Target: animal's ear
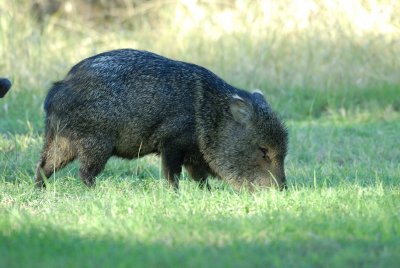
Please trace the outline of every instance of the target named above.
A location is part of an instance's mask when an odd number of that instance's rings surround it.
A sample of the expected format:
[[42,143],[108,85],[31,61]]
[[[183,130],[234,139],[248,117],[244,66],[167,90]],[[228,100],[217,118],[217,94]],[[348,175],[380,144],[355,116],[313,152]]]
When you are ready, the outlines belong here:
[[251,121],[249,120],[253,117],[254,111],[251,103],[250,103],[237,95],[234,95],[230,105],[230,111],[235,121],[244,125],[246,125]]
[[255,90],[254,90],[252,95],[254,100],[260,107],[265,108],[268,110],[271,110],[271,108],[267,101],[266,100],[264,96],[264,95],[261,90],[257,89]]

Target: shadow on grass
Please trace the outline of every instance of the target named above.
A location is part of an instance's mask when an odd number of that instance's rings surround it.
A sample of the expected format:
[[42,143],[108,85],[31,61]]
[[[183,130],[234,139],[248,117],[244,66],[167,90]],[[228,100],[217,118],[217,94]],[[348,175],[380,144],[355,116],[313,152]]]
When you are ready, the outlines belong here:
[[52,229],[32,228],[28,231],[14,232],[10,234],[0,234],[0,267],[7,267],[211,267],[281,267],[327,266],[336,267],[347,266],[394,267],[400,260],[396,250],[399,250],[399,243],[383,244],[382,242],[356,238],[344,240],[336,240],[331,238],[315,237],[292,239],[285,237],[278,241],[269,241],[257,242],[237,240],[219,245],[207,245],[203,243],[197,243],[181,244],[167,241],[153,242],[139,242],[133,237],[127,241],[104,236],[92,237],[81,237],[74,233]]
[[348,88],[333,90],[307,89],[295,89],[283,91],[278,91],[270,89],[266,89],[266,97],[276,111],[285,119],[296,120],[300,120],[316,118],[320,118],[329,113],[344,110],[351,113],[355,111],[368,113],[369,112],[376,113],[380,109],[384,109],[390,107],[395,111],[400,111],[400,101],[397,97],[399,89],[398,86],[382,86],[380,87],[373,87],[361,89],[357,88]]

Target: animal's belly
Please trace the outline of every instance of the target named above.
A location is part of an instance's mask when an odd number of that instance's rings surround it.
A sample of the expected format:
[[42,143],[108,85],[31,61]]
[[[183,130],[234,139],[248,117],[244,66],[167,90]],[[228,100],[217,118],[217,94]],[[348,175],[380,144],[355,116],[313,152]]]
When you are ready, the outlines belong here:
[[113,154],[120,157],[132,159],[133,158],[137,158],[152,153],[157,153],[157,147],[155,142],[150,140],[148,136],[144,135],[139,135],[136,133],[133,132],[129,133],[121,133],[116,141],[115,140]]

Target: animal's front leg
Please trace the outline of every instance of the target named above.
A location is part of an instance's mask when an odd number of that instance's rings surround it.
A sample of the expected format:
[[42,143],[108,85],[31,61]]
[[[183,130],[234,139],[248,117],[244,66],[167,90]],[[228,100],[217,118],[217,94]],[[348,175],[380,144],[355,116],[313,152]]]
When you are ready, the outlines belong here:
[[167,179],[173,188],[176,190],[179,188],[179,179],[182,169],[183,161],[184,157],[183,153],[175,148],[172,148],[175,146],[167,146],[163,148],[161,153],[163,169],[164,175]]

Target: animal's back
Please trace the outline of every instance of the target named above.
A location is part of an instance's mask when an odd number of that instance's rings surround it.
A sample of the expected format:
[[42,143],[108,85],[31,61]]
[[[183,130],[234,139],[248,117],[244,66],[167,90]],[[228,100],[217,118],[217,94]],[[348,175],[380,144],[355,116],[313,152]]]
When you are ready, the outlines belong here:
[[157,152],[157,148],[162,140],[175,139],[181,139],[183,143],[195,143],[194,92],[200,86],[203,74],[208,72],[203,68],[195,65],[168,59],[153,53],[126,49],[107,52],[85,59],[73,67],[64,80],[58,82],[51,88],[45,101],[45,109],[47,113],[49,128],[57,126],[67,132],[73,133],[77,137],[97,135],[103,135],[113,140],[119,154],[128,157],[133,157],[139,146],[142,154]]
[[115,100],[132,102],[134,100],[142,101],[149,95],[156,98],[158,94],[162,97],[179,93],[190,93],[190,89],[189,85],[192,81],[191,77],[199,67],[194,65],[171,60],[155,54],[148,52],[129,49],[122,49],[102,53],[88,58],[75,65],[69,72],[65,79],[56,83],[50,90],[45,102],[45,110],[49,111],[51,107],[56,109],[59,105],[63,106],[63,111],[69,107],[64,107],[65,101],[69,104],[85,102],[87,104]]

